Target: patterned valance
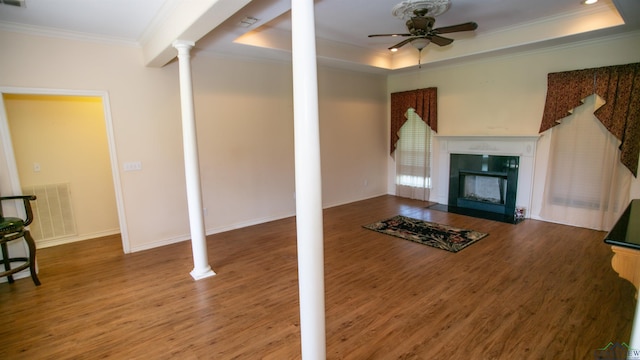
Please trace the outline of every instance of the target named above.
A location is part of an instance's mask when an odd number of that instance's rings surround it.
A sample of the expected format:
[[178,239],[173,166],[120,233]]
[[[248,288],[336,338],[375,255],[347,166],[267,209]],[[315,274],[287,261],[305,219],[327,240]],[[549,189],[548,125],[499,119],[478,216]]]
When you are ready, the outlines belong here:
[[621,161],[637,178],[638,163],[640,156],[640,63],[631,64],[553,73],[548,74],[548,86],[545,107],[540,129],[541,133],[559,124],[563,118],[569,115],[574,108],[582,104],[582,100],[594,93],[604,99],[605,104],[593,113],[609,131],[621,141]]
[[412,108],[433,131],[437,133],[437,87],[421,89],[394,93],[391,94],[391,142],[390,151],[392,155],[395,150],[396,144],[399,138],[398,132],[402,126],[407,120],[406,113],[409,108]]

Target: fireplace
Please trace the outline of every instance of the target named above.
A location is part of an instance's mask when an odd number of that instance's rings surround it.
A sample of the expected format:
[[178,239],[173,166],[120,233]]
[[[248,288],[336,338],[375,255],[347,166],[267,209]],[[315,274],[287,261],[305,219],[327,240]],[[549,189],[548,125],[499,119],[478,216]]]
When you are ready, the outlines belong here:
[[498,214],[510,222],[515,222],[516,199],[518,179],[519,156],[506,156],[483,154],[450,154],[449,207],[455,207],[459,210],[467,209]]
[[[526,217],[530,217],[533,195],[533,181],[536,146],[539,136],[515,136],[436,135],[434,145],[437,173],[435,177],[431,200],[437,202],[436,209],[505,222],[516,223]],[[450,196],[455,189],[456,196]],[[462,186],[462,196],[458,196]],[[516,211],[519,216],[513,216]]]

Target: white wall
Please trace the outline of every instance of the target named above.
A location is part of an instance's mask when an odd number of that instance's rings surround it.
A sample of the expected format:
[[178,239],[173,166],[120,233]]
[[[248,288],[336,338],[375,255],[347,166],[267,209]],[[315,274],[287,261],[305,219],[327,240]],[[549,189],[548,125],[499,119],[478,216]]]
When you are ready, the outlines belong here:
[[[207,226],[210,231],[220,231],[293,215],[295,208],[294,168],[292,71],[290,64],[229,60],[223,58],[201,57],[193,59],[193,68],[194,74],[194,89],[200,158]],[[384,178],[386,167],[384,152],[386,109],[385,77],[351,73],[319,68],[319,105],[323,176],[323,202],[325,207],[354,201],[386,193]]]
[[[640,62],[640,32],[633,32],[625,35],[591,40],[566,46],[557,47],[460,63],[452,66],[426,67],[420,70],[389,76],[388,81],[389,93],[433,86],[438,87],[438,135],[538,135],[546,94],[547,73]],[[548,155],[548,136],[543,135],[537,144],[536,167],[534,182],[534,199],[539,199],[544,185]],[[640,198],[640,181],[634,179],[631,192],[631,198]],[[539,203],[534,203],[530,212],[535,217],[539,211]],[[439,187],[448,187],[448,184],[434,183],[437,194]],[[434,146],[434,158],[438,158],[438,142]],[[389,160],[389,174],[394,172],[394,164]],[[437,171],[449,171],[439,167]],[[392,193],[391,182],[388,190]]]
[[[143,67],[139,48],[13,33],[0,31],[0,48],[4,49],[0,62],[0,87],[42,88],[107,91],[109,95],[122,192],[131,250],[136,251],[186,239],[189,231],[185,189],[177,63],[172,63],[160,69]],[[204,203],[207,208],[206,225],[210,233],[293,215],[295,210],[294,194],[292,84],[290,64],[203,56],[195,54],[192,67]],[[381,75],[360,74],[321,68],[319,72],[320,111],[324,205],[329,206],[358,200],[386,193],[386,79]],[[122,163],[140,160],[142,171],[122,172]],[[0,176],[3,189],[8,180],[4,172]]]

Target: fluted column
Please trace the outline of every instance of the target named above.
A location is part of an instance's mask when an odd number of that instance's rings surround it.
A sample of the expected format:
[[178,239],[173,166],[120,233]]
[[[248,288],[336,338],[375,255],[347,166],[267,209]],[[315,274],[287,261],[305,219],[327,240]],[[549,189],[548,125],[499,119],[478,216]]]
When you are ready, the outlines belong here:
[[314,0],[296,0],[291,2],[294,109],[295,163],[296,209],[299,285],[302,359],[326,359],[325,318],[323,229],[319,130],[316,51],[315,37]]
[[197,141],[193,96],[190,57],[190,51],[195,43],[188,41],[176,41],[172,44],[178,51],[180,87],[183,135],[183,140],[187,196],[194,267],[190,274],[196,280],[216,275],[209,264],[207,251],[200,177]]

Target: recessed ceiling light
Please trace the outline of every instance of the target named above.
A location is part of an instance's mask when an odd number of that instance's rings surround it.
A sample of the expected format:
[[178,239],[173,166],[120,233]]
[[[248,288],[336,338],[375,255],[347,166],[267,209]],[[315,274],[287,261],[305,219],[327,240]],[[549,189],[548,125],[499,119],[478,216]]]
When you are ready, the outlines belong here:
[[598,0],[583,0],[581,4],[588,5],[594,4],[598,2]]

